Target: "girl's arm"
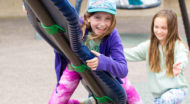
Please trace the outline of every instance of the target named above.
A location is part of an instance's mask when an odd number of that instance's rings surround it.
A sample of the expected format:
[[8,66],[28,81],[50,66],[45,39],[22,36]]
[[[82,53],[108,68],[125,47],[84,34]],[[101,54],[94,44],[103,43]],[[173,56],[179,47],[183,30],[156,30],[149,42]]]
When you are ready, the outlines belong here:
[[188,63],[189,55],[189,51],[187,46],[184,45],[186,44],[182,43],[184,42],[178,41],[177,40],[175,49],[174,54],[174,68],[173,66],[174,75],[176,76],[180,73],[182,72],[180,71],[184,71],[185,67]]
[[128,60],[126,61],[141,61],[146,60],[146,55],[148,55],[148,52],[149,48],[148,50],[150,42],[149,40],[147,41],[146,41],[142,43],[135,47],[131,48],[125,48],[124,50],[126,59]]
[[[99,62],[96,70],[101,70],[106,71],[117,77],[122,78],[124,78],[127,74],[128,72],[127,63],[124,56],[123,45],[122,45],[120,37],[116,29],[114,29],[114,30],[107,39],[108,40],[102,42],[104,43],[99,47],[103,49],[106,48],[105,53],[101,54],[98,56]],[[104,46],[103,45],[105,46],[106,43],[106,47],[102,47]]]

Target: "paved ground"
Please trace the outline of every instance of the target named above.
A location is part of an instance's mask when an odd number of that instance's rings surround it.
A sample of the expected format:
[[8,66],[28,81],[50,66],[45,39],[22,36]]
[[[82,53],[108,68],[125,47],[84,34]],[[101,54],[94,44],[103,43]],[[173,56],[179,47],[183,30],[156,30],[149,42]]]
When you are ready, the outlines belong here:
[[[54,87],[56,83],[56,79],[54,69],[54,57],[53,50],[44,40],[36,39],[34,34],[35,33],[32,27],[26,18],[0,18],[0,83],[0,104],[47,104],[50,96]],[[149,17],[126,17],[124,18],[118,18],[117,24],[118,23],[117,27],[121,35],[124,46],[130,47],[134,46],[144,40],[148,38],[149,31],[151,18]],[[128,62],[129,69],[129,73],[128,77],[134,85],[139,93],[143,100],[144,104],[152,104],[152,97],[148,89],[146,76],[145,69],[145,63],[143,62],[134,63]],[[72,98],[81,99],[85,99],[87,96],[87,91],[80,84]],[[190,62],[185,71],[186,78],[190,83],[190,76],[188,76],[190,64]],[[188,95],[183,103],[184,104],[189,104],[190,95]],[[180,29],[180,33],[184,34],[183,26],[179,23]]]

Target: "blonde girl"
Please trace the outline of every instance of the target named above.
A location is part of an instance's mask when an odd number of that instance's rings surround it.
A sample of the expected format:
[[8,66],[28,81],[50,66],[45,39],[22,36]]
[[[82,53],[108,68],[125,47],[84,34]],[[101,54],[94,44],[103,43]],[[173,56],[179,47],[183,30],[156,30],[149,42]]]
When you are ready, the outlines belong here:
[[177,17],[176,13],[171,10],[162,10],[157,13],[154,16],[152,20],[151,31],[150,40],[148,40],[140,44],[136,47],[129,49],[127,48],[124,50],[127,61],[146,61],[147,70],[149,86],[151,91],[154,98],[154,104],[177,104],[181,103],[185,96],[187,92],[188,86],[188,84],[184,76],[184,69],[188,62],[188,57],[189,51],[185,44],[181,38],[178,32],[178,28]]

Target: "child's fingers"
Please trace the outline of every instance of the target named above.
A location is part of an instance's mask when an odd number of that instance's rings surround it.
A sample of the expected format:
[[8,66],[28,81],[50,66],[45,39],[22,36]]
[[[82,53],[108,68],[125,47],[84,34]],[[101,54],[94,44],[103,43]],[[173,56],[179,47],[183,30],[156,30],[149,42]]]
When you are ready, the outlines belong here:
[[98,56],[101,54],[93,50],[90,51],[95,55]]
[[174,65],[178,66],[183,63],[179,62]]
[[87,66],[90,66],[97,65],[98,62],[96,61],[92,62],[87,62]]
[[88,68],[89,66],[92,70],[96,70],[96,69],[98,65],[99,60],[98,59],[97,57],[94,58],[90,60],[88,60],[86,61]]
[[87,66],[93,70],[96,70],[97,66],[97,64],[91,64],[87,63]]
[[88,64],[86,65],[92,69],[97,67],[97,65],[95,64]]
[[178,70],[174,72],[174,75],[175,77],[181,73],[181,70]]
[[97,61],[97,57],[94,58],[86,61],[88,63],[93,63]]
[[179,62],[173,65],[173,67],[174,69],[178,69],[179,67],[179,66],[183,63]]
[[180,65],[183,63],[179,62],[173,65],[173,72],[175,77],[179,74],[181,73],[180,66]]

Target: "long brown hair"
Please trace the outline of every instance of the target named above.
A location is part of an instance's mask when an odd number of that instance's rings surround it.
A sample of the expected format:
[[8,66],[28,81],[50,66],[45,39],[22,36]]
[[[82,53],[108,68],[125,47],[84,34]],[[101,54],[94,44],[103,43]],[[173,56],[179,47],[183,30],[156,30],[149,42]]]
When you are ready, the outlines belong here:
[[[116,19],[115,15],[112,15],[112,22],[110,28],[107,30],[109,31],[107,31],[102,35],[98,35],[94,34],[93,37],[90,38],[94,39],[101,39],[106,36],[110,35],[111,31],[112,32],[116,25]],[[84,37],[86,28],[89,30],[89,32],[92,32],[92,29],[89,22],[86,20],[89,18],[93,15],[95,14],[95,12],[91,13],[86,12],[84,15],[84,22],[83,20],[84,24],[83,22],[82,26],[83,35]]]
[[163,17],[167,19],[168,34],[167,34],[166,38],[163,43],[163,46],[165,46],[166,51],[163,51],[163,53],[166,57],[166,61],[165,65],[167,69],[166,73],[167,75],[168,76],[173,77],[173,72],[174,56],[174,52],[175,42],[178,40],[182,41],[181,40],[181,39],[178,32],[178,28],[177,17],[176,13],[171,10],[162,10],[155,14],[155,15],[152,20],[151,31],[150,41],[149,54],[149,62],[150,68],[152,71],[157,73],[161,71],[162,70],[160,66],[160,60],[159,47],[159,41],[156,37],[154,33],[154,22],[157,17]]

